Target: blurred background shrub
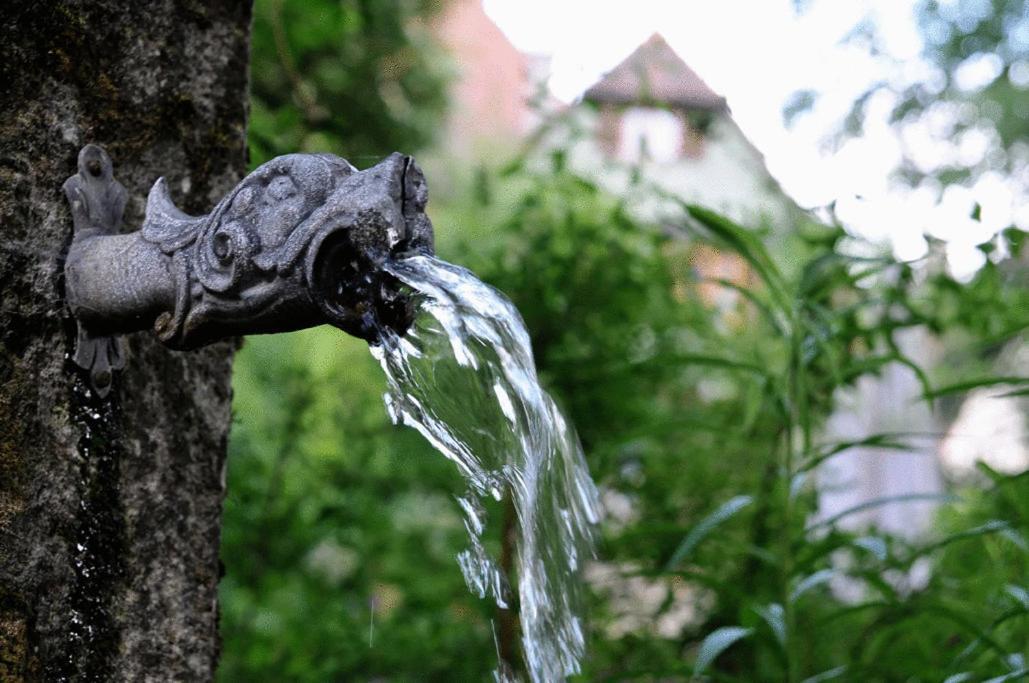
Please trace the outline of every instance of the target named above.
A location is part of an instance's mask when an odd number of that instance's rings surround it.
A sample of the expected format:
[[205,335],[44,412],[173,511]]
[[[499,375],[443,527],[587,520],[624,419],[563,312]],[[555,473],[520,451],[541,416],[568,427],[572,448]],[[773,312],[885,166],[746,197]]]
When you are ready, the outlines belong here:
[[[591,591],[590,651],[581,680],[870,681],[1015,680],[1026,675],[1029,642],[1029,474],[999,472],[985,464],[924,498],[938,503],[930,529],[914,536],[847,522],[866,510],[899,502],[885,497],[827,515],[820,507],[820,467],[862,448],[902,452],[923,435],[898,430],[839,440],[826,428],[845,391],[898,365],[915,373],[922,400],[952,419],[964,394],[981,387],[1020,396],[1029,388],[1022,377],[995,377],[996,359],[1023,335],[1029,312],[1025,235],[1012,227],[982,247],[986,264],[966,283],[949,276],[936,249],[919,263],[902,263],[844,230],[827,213],[820,222],[803,215],[778,232],[738,223],[670,195],[637,174],[625,194],[611,191],[569,164],[575,136],[554,144],[537,137],[502,163],[436,161],[448,171],[431,203],[442,258],[467,266],[515,301],[530,331],[541,378],[576,425],[607,509],[597,561],[586,572]],[[390,426],[382,404],[383,378],[363,343],[328,329],[249,339],[237,357],[223,548],[222,681],[489,680],[499,651],[518,669],[516,619],[468,593],[454,558],[467,542],[453,497],[463,489],[455,469],[411,430]],[[255,7],[251,162],[297,150],[338,152],[362,168],[392,150],[424,151],[444,122],[448,68],[425,23],[439,8],[428,2],[264,2]],[[898,338],[907,329],[925,329],[948,349],[943,363],[921,369]],[[734,277],[711,272],[712,254],[741,265]],[[639,212],[629,195],[661,198],[660,212]]]
[[251,103],[249,138],[251,161],[255,166],[273,157],[294,152],[330,151],[343,154],[362,167],[397,150],[419,150],[432,140],[446,106],[448,63],[444,52],[425,24],[440,8],[441,0],[315,0],[304,1],[262,0],[255,4],[252,30]]

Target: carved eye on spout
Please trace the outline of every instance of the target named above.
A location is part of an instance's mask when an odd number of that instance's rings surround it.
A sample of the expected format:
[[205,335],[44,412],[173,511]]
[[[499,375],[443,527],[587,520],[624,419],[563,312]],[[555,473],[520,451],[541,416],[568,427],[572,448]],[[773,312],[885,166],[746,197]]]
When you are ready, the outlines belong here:
[[217,232],[214,236],[212,243],[212,250],[215,256],[220,262],[224,264],[231,260],[232,256],[232,239],[230,234],[226,232]]
[[210,225],[197,243],[198,254],[197,275],[200,281],[208,290],[216,292],[225,292],[240,285],[251,268],[250,257],[258,251],[258,237],[244,219]]

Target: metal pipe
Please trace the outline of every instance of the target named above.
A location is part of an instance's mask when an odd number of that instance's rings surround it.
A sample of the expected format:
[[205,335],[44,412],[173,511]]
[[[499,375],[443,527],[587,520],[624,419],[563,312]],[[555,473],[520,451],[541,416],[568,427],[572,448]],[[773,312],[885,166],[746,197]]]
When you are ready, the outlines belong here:
[[427,191],[423,175],[411,157],[395,153],[374,167],[360,172],[342,158],[326,154],[294,154],[275,158],[248,175],[205,216],[192,217],[175,208],[162,177],[151,189],[141,230],[119,235],[127,192],[114,177],[110,157],[100,146],[88,145],[79,152],[78,172],[63,185],[72,210],[74,234],[65,265],[65,298],[80,327],[75,362],[90,371],[95,389],[103,395],[109,390],[111,374],[123,361],[116,335],[152,328],[165,345],[178,349],[191,349],[231,336],[289,331],[328,323],[374,344],[385,327],[404,333],[413,318],[412,304],[383,266],[387,259],[415,252],[433,253],[433,231],[425,211]]

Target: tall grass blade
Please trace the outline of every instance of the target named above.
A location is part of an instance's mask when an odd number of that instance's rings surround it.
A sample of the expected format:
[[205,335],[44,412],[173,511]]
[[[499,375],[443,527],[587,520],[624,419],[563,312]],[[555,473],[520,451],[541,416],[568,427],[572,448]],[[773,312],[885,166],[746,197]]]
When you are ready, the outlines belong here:
[[1015,392],[1029,391],[1029,377],[990,377],[971,380],[956,383],[933,389],[923,394],[923,398],[930,400],[941,397],[956,394],[965,393],[977,388],[1004,385],[1014,385],[1020,387]]
[[785,647],[787,632],[786,634],[785,611],[782,605],[778,603],[772,603],[768,605],[754,608],[754,610],[768,625],[779,644]]
[[698,523],[684,538],[666,565],[666,570],[672,570],[689,557],[698,544],[718,526],[735,515],[753,502],[753,497],[745,495],[741,495],[733,498],[723,504],[713,512]]
[[1029,592],[1024,587],[1013,584],[1010,584],[1005,587],[1005,592],[1015,599],[1015,600],[1025,611],[1029,612]]
[[699,675],[721,654],[738,641],[749,636],[753,633],[753,629],[740,627],[722,627],[709,634],[701,644],[694,665],[694,674]]
[[864,447],[888,450],[911,451],[912,445],[897,438],[905,435],[901,433],[878,433],[861,439],[856,440],[839,442],[822,447],[827,449],[811,458],[800,467],[800,471],[806,471],[811,469],[841,453],[854,448]]
[[711,282],[736,292],[752,304],[762,315],[773,330],[782,337],[787,337],[786,324],[768,304],[758,296],[758,292],[751,288],[723,278],[707,278],[705,282]]
[[1022,668],[1004,675],[985,680],[983,683],[1003,683],[1009,681],[1021,680],[1029,676],[1029,668]]
[[964,539],[979,537],[1012,530],[1010,523],[1002,520],[991,520],[983,524],[966,530],[954,533],[925,546],[918,551],[915,556],[927,554],[945,546]]
[[787,289],[782,274],[775,265],[763,244],[748,231],[730,220],[698,205],[687,204],[684,208],[692,218],[701,224],[725,246],[745,260],[768,287],[785,311],[789,308],[787,303],[789,299],[786,294]]
[[949,676],[942,683],[965,683],[969,681],[973,680],[973,674],[970,672],[963,672]]
[[874,556],[881,562],[885,562],[888,556],[888,549],[886,541],[883,538],[875,536],[865,536],[855,539],[851,542],[853,546],[860,548],[870,553]]
[[795,587],[790,595],[790,602],[794,602],[804,594],[812,589],[829,581],[838,573],[834,570],[830,569],[822,569],[802,579]]
[[763,378],[769,378],[768,370],[756,364],[717,356],[698,354],[677,354],[674,359],[687,364],[703,365],[725,369],[739,371],[751,374],[755,374]]
[[823,520],[812,523],[804,530],[808,532],[820,528],[834,525],[844,518],[862,511],[896,503],[918,501],[930,501],[953,502],[959,499],[955,496],[950,494],[916,493],[876,498],[854,506]]
[[847,665],[842,665],[815,675],[805,679],[801,683],[820,683],[824,681],[832,680],[841,677],[847,670]]

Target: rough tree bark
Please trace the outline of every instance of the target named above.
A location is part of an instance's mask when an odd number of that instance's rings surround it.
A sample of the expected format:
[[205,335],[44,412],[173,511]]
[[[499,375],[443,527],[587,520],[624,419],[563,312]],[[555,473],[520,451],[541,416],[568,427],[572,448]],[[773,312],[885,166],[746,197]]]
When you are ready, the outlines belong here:
[[15,0],[0,11],[0,319],[0,681],[209,680],[218,656],[216,588],[219,576],[218,549],[225,449],[230,416],[230,342],[191,353],[167,352],[146,333],[128,339],[128,363],[107,400],[96,399],[68,360],[75,329],[63,304],[61,253],[70,242],[72,221],[60,186],[75,171],[77,150],[90,141],[106,146],[114,161],[116,175],[129,191],[125,229],[140,224],[147,190],[159,175],[165,175],[179,204],[187,211],[206,212],[244,173],[250,5],[242,0],[75,0],[71,1]]

